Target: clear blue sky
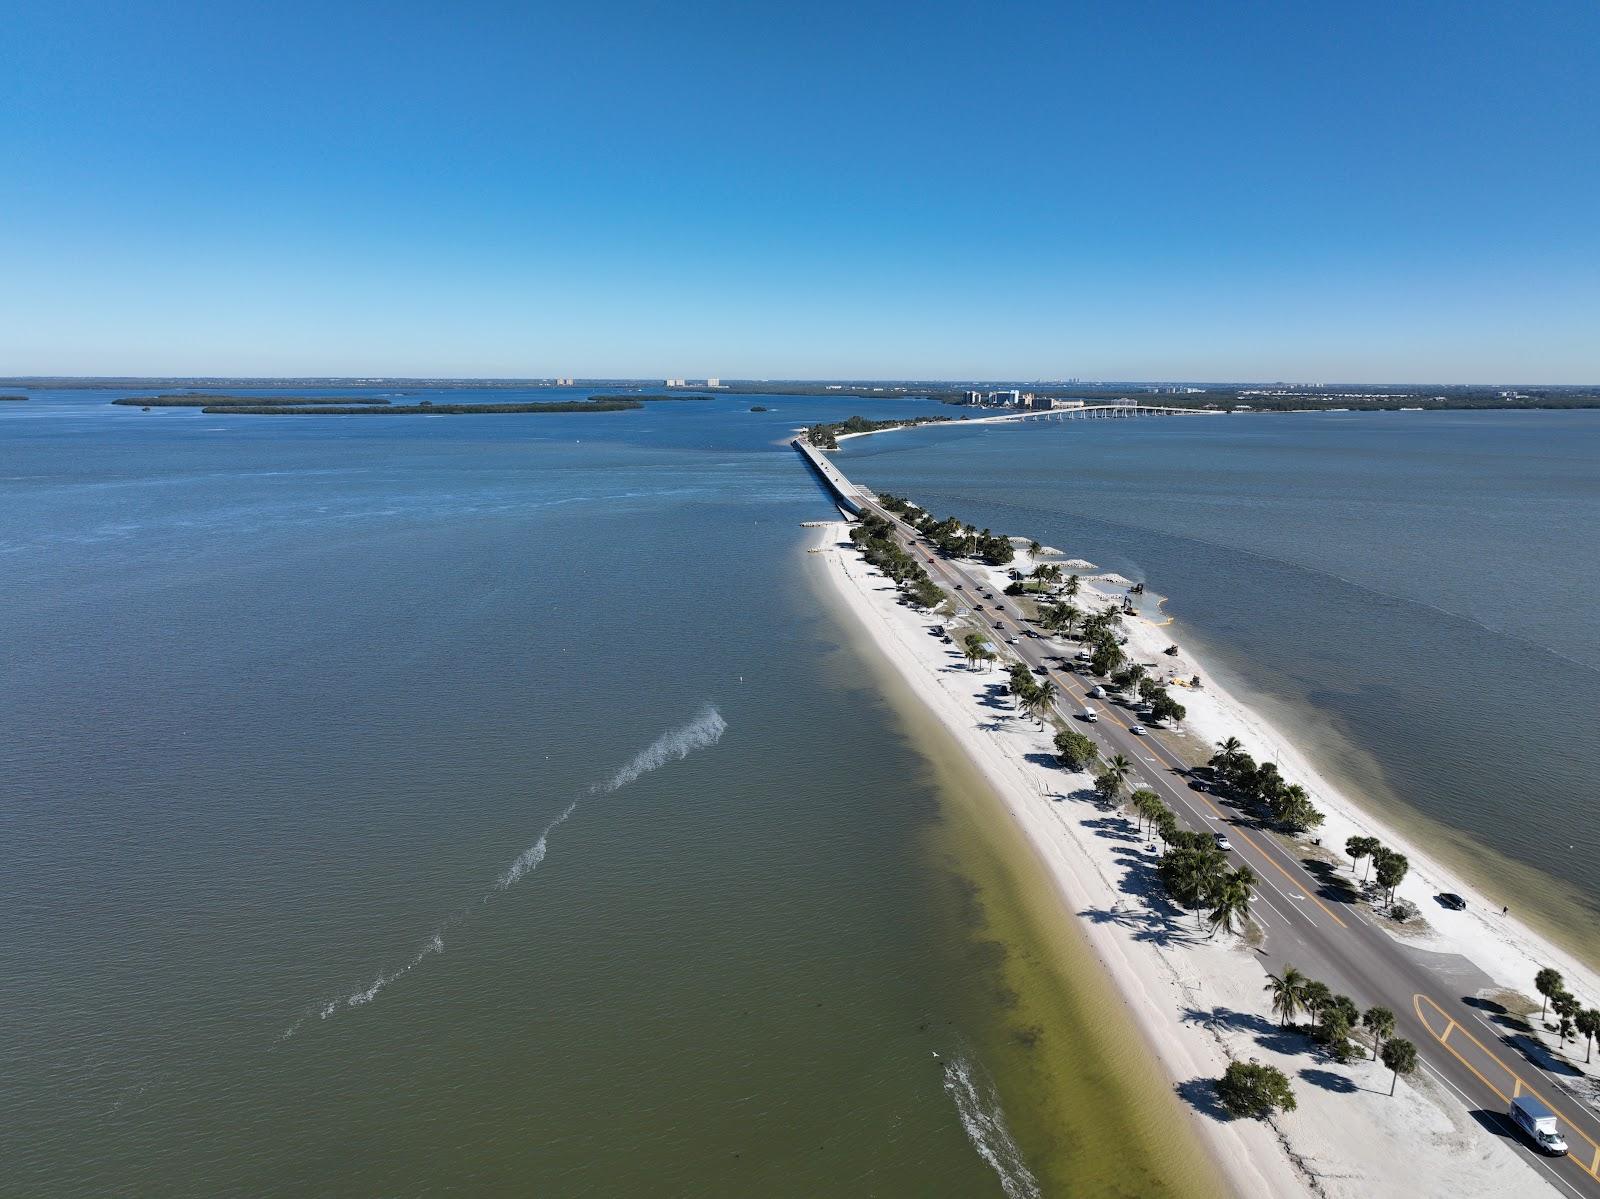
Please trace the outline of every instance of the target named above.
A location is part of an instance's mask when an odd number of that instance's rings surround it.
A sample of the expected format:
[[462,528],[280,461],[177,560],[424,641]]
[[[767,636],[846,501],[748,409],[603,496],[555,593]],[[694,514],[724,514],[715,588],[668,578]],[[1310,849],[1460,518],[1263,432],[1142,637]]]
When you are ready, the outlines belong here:
[[0,0],[0,373],[857,376],[1600,382],[1600,5],[1592,0],[1168,3],[528,3],[37,3]]

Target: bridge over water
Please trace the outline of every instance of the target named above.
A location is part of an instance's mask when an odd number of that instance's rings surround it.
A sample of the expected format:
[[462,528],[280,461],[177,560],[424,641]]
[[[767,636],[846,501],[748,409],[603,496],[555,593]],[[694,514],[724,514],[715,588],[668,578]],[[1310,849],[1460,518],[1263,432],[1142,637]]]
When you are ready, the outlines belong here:
[[967,424],[1035,420],[1101,419],[1130,419],[1155,416],[1212,416],[1227,415],[1226,410],[1214,408],[1205,409],[1166,405],[1129,403],[1088,405],[1076,407],[1020,411],[988,417],[967,418],[961,422]]

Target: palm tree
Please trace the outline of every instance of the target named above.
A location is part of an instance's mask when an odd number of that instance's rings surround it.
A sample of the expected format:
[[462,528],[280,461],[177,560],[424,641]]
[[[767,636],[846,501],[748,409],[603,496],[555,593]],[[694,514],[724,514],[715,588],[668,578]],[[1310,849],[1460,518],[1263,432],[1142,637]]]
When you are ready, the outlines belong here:
[[1320,1024],[1323,1014],[1333,999],[1333,993],[1325,983],[1311,979],[1304,984],[1301,997],[1303,1006],[1312,1015],[1314,1024]]
[[1139,824],[1142,828],[1145,821],[1149,820],[1152,831],[1158,811],[1165,811],[1165,806],[1160,800],[1156,793],[1147,789],[1141,789],[1134,792],[1131,798],[1132,805],[1139,819]]
[[1374,1038],[1373,1060],[1377,1060],[1383,1041],[1392,1036],[1396,1025],[1396,1017],[1392,1011],[1379,1005],[1367,1010],[1362,1017],[1362,1024]]
[[1544,1004],[1541,1009],[1541,1022],[1546,1014],[1550,997],[1563,989],[1564,981],[1562,975],[1557,971],[1551,968],[1543,968],[1537,974],[1535,980],[1535,986],[1544,999]]
[[1280,1019],[1280,1027],[1285,1027],[1294,1016],[1303,1006],[1303,989],[1310,980],[1291,965],[1286,965],[1281,976],[1269,976],[1269,980],[1264,989],[1271,993],[1271,1009]]
[[1249,908],[1258,878],[1249,867],[1242,867],[1227,874],[1218,887],[1209,921],[1213,938],[1219,929],[1224,929],[1230,933],[1236,933],[1242,929],[1248,918]]
[[1046,680],[1029,692],[1024,703],[1043,727],[1043,713],[1048,713],[1056,702],[1057,686],[1050,680]]
[[1417,1051],[1414,1043],[1404,1039],[1392,1039],[1385,1044],[1382,1051],[1382,1062],[1393,1071],[1390,1096],[1393,1096],[1398,1077],[1402,1074],[1409,1075],[1417,1066]]
[[1236,737],[1230,736],[1217,743],[1217,751],[1211,758],[1211,764],[1226,776],[1238,762],[1243,752],[1243,743]]
[[1382,844],[1374,838],[1362,835],[1349,837],[1345,846],[1347,854],[1352,858],[1353,867],[1364,858],[1369,858],[1382,848]]
[[1580,1011],[1575,1018],[1575,1023],[1577,1031],[1584,1036],[1586,1044],[1586,1063],[1590,1061],[1594,1039],[1600,1035],[1600,1010],[1590,1008]]
[[1133,763],[1123,754],[1117,753],[1107,761],[1105,773],[1112,776],[1119,789],[1133,769]]
[[1405,855],[1382,848],[1374,856],[1377,880],[1385,889],[1388,895],[1388,901],[1392,906],[1395,890],[1407,873],[1409,864]]

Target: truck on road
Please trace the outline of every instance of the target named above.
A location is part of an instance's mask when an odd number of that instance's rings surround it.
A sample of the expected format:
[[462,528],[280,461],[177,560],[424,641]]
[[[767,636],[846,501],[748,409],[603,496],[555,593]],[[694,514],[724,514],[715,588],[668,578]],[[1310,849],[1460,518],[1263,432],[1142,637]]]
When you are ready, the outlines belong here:
[[1558,1156],[1568,1153],[1568,1145],[1560,1133],[1558,1120],[1554,1112],[1539,1099],[1531,1095],[1521,1095],[1511,1101],[1509,1112],[1512,1121],[1534,1144],[1543,1153]]

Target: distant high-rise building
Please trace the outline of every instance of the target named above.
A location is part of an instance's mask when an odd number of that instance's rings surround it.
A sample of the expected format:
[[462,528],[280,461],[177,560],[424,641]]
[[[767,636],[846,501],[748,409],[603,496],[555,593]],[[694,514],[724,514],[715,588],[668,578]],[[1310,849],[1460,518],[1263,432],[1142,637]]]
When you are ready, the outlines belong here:
[[721,387],[720,378],[708,377],[706,385],[707,389],[715,389]]

